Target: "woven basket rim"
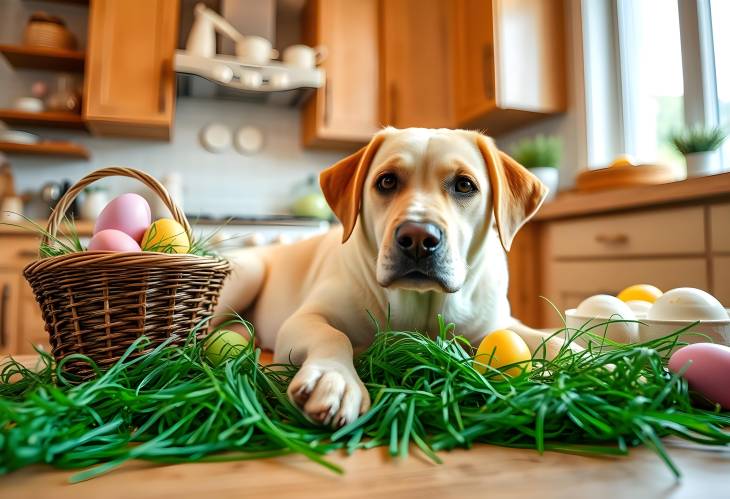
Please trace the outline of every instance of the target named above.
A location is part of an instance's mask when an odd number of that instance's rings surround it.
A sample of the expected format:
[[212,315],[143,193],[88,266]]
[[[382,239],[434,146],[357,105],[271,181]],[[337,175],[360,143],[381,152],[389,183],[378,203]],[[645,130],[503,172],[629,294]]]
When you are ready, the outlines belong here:
[[52,257],[43,258],[29,263],[23,270],[24,276],[61,268],[110,267],[110,266],[125,267],[176,268],[182,267],[207,268],[214,268],[220,270],[230,270],[231,266],[228,260],[219,256],[206,256],[190,254],[171,254],[145,251],[139,252],[121,252],[95,250],[91,251],[76,252]]

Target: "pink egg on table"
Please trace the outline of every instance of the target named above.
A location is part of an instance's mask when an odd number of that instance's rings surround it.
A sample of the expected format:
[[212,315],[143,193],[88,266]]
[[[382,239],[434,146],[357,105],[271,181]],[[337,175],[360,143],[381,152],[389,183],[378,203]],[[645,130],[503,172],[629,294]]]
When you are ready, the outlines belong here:
[[696,343],[684,347],[676,351],[671,357],[669,363],[669,369],[676,374],[691,361],[691,364],[683,375],[692,389],[702,394],[710,400],[718,403],[726,410],[730,410],[730,347],[711,343]]
[[111,229],[122,231],[128,235],[139,244],[146,230],[151,225],[151,212],[150,207],[146,200],[140,195],[132,193],[127,193],[119,196],[110,201],[102,211],[97,219],[94,230],[94,234],[104,230]]
[[120,252],[140,252],[141,248],[137,242],[124,232],[114,229],[108,229],[97,232],[91,239],[87,250],[93,251],[98,250]]

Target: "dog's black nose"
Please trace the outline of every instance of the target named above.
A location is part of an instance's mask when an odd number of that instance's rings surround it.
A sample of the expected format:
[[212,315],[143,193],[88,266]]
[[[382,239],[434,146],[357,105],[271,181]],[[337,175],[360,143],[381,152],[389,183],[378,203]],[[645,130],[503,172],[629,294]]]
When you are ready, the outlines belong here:
[[397,227],[395,235],[398,246],[403,253],[409,257],[416,260],[429,256],[435,252],[440,246],[442,241],[442,232],[440,228],[431,223],[406,222]]

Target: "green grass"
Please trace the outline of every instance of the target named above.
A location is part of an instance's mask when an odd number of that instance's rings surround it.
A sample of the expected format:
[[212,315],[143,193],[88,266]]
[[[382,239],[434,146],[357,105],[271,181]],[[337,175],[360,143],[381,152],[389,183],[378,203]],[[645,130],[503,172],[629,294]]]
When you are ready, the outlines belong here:
[[[185,346],[160,345],[150,353],[137,357],[127,356],[95,379],[81,383],[69,378],[48,354],[41,354],[42,368],[35,373],[10,360],[0,370],[0,474],[43,462],[64,469],[84,469],[71,477],[72,483],[104,474],[132,458],[160,463],[241,460],[300,453],[338,473],[343,470],[328,461],[325,454],[340,448],[348,451],[385,445],[393,456],[404,457],[417,448],[437,463],[441,460],[436,452],[483,442],[502,446],[595,455],[622,456],[633,446],[643,444],[655,451],[677,477],[680,473],[660,440],[669,435],[705,444],[728,446],[730,435],[721,429],[730,424],[730,415],[716,408],[695,406],[685,381],[666,369],[667,354],[677,345],[679,333],[643,344],[606,347],[595,333],[591,347],[578,353],[565,347],[554,360],[545,360],[539,350],[532,360],[533,370],[512,379],[502,373],[510,366],[481,375],[472,366],[473,349],[464,338],[454,334],[454,326],[441,321],[439,334],[433,339],[417,332],[378,331],[371,346],[356,359],[356,367],[371,395],[373,407],[356,421],[335,431],[310,423],[286,398],[286,387],[297,369],[290,365],[262,366],[258,363],[259,352],[250,345],[236,357],[216,368],[207,363],[193,330]],[[148,344],[142,337],[127,351],[127,355]],[[591,335],[598,330],[571,332],[571,341],[577,335]],[[72,355],[63,362],[84,358]]]

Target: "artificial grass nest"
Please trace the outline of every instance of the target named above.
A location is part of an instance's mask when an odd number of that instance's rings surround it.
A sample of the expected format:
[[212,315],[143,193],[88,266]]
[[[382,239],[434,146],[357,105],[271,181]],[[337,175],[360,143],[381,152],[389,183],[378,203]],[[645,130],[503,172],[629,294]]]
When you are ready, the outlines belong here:
[[545,360],[539,350],[532,359],[533,370],[512,378],[502,373],[511,366],[481,374],[473,368],[472,347],[440,318],[440,330],[435,340],[416,332],[378,331],[371,346],[356,358],[356,369],[370,392],[373,407],[353,423],[336,430],[312,424],[287,400],[286,389],[297,368],[289,365],[260,366],[259,351],[250,344],[234,358],[216,368],[206,362],[202,344],[195,340],[195,329],[183,347],[163,344],[147,355],[132,358],[128,355],[148,341],[141,337],[118,363],[95,379],[80,383],[64,376],[63,363],[84,358],[72,355],[56,366],[51,356],[41,352],[42,370],[34,372],[9,359],[0,369],[0,474],[41,462],[61,468],[89,468],[71,477],[73,483],[103,474],[132,458],[161,463],[241,460],[300,453],[337,472],[343,471],[324,457],[330,451],[388,446],[391,455],[405,457],[413,444],[436,462],[440,461],[436,452],[481,442],[504,446],[589,454],[625,456],[631,446],[645,444],[657,453],[677,477],[680,473],[662,445],[661,437],[672,435],[704,444],[730,445],[730,435],[721,429],[730,425],[730,414],[693,406],[686,380],[666,370],[667,357],[685,329],[664,338],[640,344],[599,346],[607,344],[589,331],[571,331],[569,342],[584,334],[599,342],[580,353],[564,347],[554,360]]

